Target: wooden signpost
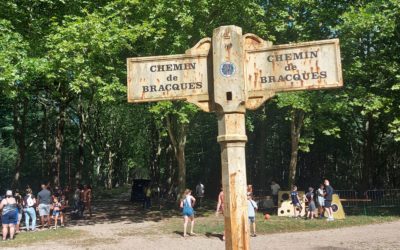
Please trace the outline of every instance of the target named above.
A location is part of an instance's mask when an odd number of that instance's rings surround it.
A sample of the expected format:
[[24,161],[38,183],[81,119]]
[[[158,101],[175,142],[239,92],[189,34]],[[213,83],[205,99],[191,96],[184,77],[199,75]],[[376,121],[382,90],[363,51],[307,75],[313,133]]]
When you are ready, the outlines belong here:
[[290,91],[335,88],[343,86],[340,60],[339,41],[336,39],[286,45],[273,46],[271,42],[265,41],[253,34],[242,35],[241,27],[234,26],[222,26],[214,30],[212,39],[205,38],[181,55],[127,58],[128,76],[128,102],[136,103],[165,100],[185,100],[196,105],[206,112],[215,112],[218,120],[218,135],[217,140],[220,144],[221,150],[222,181],[225,199],[224,206],[226,241],[226,249],[249,249],[249,231],[247,211],[245,145],[247,138],[245,131],[245,109],[256,109],[267,100],[273,97],[276,93]]

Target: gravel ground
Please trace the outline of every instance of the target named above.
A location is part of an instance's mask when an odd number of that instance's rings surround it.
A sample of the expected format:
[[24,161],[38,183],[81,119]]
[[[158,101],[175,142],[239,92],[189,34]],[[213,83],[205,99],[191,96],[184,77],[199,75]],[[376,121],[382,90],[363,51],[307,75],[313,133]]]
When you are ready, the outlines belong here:
[[[158,233],[161,218],[156,215],[145,221],[140,206],[132,209],[132,204],[128,201],[128,195],[116,199],[104,200],[95,204],[94,217],[76,221],[70,221],[68,228],[82,230],[82,237],[71,239],[61,239],[57,241],[36,242],[27,246],[15,247],[10,249],[30,249],[34,250],[43,249],[72,249],[76,250],[87,249],[145,250],[149,249],[170,250],[205,250],[224,249],[225,245],[218,235],[199,235],[183,238],[179,233]],[[340,250],[349,249],[353,250],[358,249],[366,250],[371,249],[400,249],[400,220],[388,223],[317,231],[260,235],[250,240],[250,249],[254,250],[277,249],[293,249],[300,250],[305,249]],[[0,248],[3,249],[0,242]]]
[[[100,224],[76,227],[89,233],[83,239],[75,240],[67,240],[63,242],[47,242],[44,244],[36,244],[29,246],[25,246],[12,249],[72,249],[76,250],[81,249],[136,249],[140,250],[147,249],[184,250],[188,249],[195,250],[199,249],[203,250],[224,249],[224,243],[218,238],[213,236],[209,237],[200,235],[184,238],[176,234],[156,234],[146,235],[139,233],[146,228],[154,226],[156,222],[146,222],[133,224],[129,223],[120,222],[112,224]],[[390,223],[378,224],[365,226],[307,232],[287,233],[267,235],[260,235],[251,239],[251,249],[257,250],[272,249],[336,249],[400,249],[400,221]],[[125,228],[122,233],[121,228]]]

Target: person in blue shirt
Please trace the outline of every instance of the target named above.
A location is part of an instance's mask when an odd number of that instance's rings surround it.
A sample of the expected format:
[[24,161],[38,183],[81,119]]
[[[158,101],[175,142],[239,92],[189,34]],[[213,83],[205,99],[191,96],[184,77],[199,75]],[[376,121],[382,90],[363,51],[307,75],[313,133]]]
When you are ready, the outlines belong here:
[[294,216],[295,218],[300,217],[300,215],[302,210],[302,206],[300,200],[300,198],[297,191],[297,186],[293,184],[291,194],[291,198],[294,210]]

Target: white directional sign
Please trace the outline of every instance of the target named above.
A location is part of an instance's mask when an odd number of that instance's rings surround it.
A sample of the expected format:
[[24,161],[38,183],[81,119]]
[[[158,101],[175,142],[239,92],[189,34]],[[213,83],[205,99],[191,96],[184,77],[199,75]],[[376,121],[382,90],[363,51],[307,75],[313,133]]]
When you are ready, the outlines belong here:
[[339,43],[338,39],[327,40],[274,46],[262,49],[247,50],[245,54],[246,59],[245,70],[245,78],[248,95],[250,99],[255,96],[265,95],[265,93],[301,90],[312,89],[319,89],[339,87],[343,85],[340,56]]
[[127,58],[128,78],[128,102],[144,102],[166,100],[186,100],[194,103],[208,112],[209,95],[208,92],[208,85],[209,81],[208,72],[208,63],[207,59],[210,46],[210,39],[202,39],[194,48],[187,51],[186,54],[165,56],[157,56],[134,58]]

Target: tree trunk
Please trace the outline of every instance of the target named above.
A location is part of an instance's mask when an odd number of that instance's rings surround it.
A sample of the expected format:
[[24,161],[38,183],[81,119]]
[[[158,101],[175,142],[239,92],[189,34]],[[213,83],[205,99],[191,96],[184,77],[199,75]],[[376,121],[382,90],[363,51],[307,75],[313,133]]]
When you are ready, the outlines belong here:
[[53,176],[53,182],[54,186],[59,186],[60,184],[60,174],[61,158],[62,150],[64,139],[65,117],[66,107],[66,103],[62,101],[60,101],[59,112],[57,122],[56,134],[55,139],[55,151],[54,151],[51,163],[51,173]]
[[162,140],[160,134],[157,128],[154,123],[150,125],[152,139],[151,141],[151,145],[152,149],[149,161],[150,163],[150,168],[151,180],[159,185],[160,183],[160,160],[162,149],[162,144],[161,146]]
[[25,138],[26,134],[25,135],[26,129],[26,120],[28,109],[28,99],[24,96],[22,103],[22,113],[20,114],[19,102],[15,102],[13,106],[13,117],[14,137],[17,147],[18,154],[15,165],[15,171],[12,186],[14,188],[18,187],[20,179],[20,174],[25,160],[26,146]]
[[177,161],[178,167],[178,200],[186,187],[186,170],[185,155],[185,151],[187,131],[187,125],[176,123],[173,126],[170,115],[166,119],[168,132],[173,148],[175,157]]
[[302,128],[305,114],[304,111],[300,110],[293,110],[291,113],[291,156],[289,168],[289,173],[288,184],[290,189],[295,183],[296,177],[297,164],[298,156],[299,144],[301,128]]
[[113,166],[113,158],[114,154],[112,152],[110,145],[107,144],[108,158],[108,170],[107,177],[106,188],[108,189],[112,189],[113,185],[112,186],[113,174],[114,171]]
[[82,175],[84,168],[84,144],[86,135],[85,134],[85,116],[82,101],[82,97],[83,96],[79,95],[78,106],[79,127],[79,148],[78,152],[79,162],[77,171],[75,175],[76,182],[79,183],[82,181]]
[[45,104],[43,104],[42,107],[43,111],[42,128],[43,139],[42,142],[42,162],[41,166],[42,168],[41,173],[42,179],[48,178],[50,175],[50,171],[49,173],[50,168],[49,163],[50,161],[48,153],[49,135],[48,121],[47,108]]
[[[265,117],[260,117],[258,121],[255,128],[255,140],[254,145],[255,143],[256,159],[256,170],[255,168],[256,174],[256,183],[259,188],[265,188],[269,189],[268,182],[272,180],[268,178],[267,179],[266,170],[266,121]],[[264,107],[263,114],[265,114],[265,109]]]
[[179,196],[181,195],[186,188],[186,172],[185,153],[185,143],[183,144],[179,144],[179,145],[175,154],[177,160],[178,166],[178,170],[179,192]]
[[372,187],[371,186],[371,178],[372,180],[371,172],[373,168],[374,164],[374,128],[373,130],[374,125],[374,121],[372,115],[373,114],[368,114],[367,119],[365,123],[365,134],[363,148],[363,160],[362,175],[361,188],[364,192],[365,191]]

